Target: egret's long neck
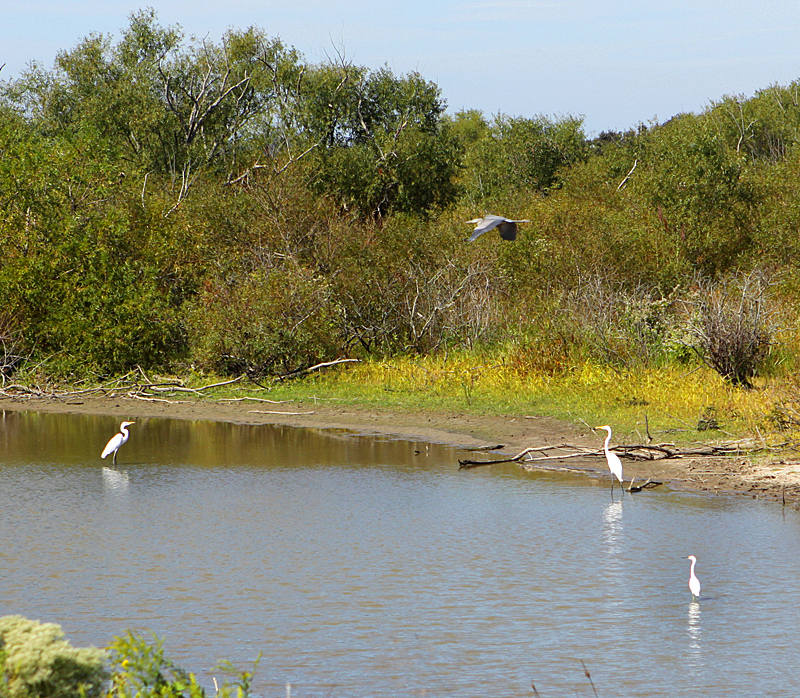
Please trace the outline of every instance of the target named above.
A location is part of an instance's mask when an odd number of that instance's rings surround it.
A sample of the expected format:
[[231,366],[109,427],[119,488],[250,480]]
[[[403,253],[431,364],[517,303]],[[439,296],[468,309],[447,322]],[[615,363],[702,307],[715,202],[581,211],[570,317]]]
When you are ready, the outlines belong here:
[[690,575],[694,575],[694,572],[696,561],[695,559],[691,560]]
[[126,438],[130,435],[129,434],[127,427],[121,427],[120,431],[122,435]]
[[611,433],[608,433],[604,443],[604,449],[607,454],[610,452],[609,446],[611,437]]

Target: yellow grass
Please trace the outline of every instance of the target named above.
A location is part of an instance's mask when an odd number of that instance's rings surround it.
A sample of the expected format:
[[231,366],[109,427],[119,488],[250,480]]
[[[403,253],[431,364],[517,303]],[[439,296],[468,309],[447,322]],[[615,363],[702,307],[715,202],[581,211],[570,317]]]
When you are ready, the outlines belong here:
[[[644,434],[646,417],[654,439],[703,440],[739,438],[752,436],[784,440],[786,435],[777,433],[775,420],[776,408],[792,403],[798,392],[785,380],[762,380],[753,391],[733,387],[705,366],[671,366],[624,372],[586,362],[553,376],[526,370],[501,356],[480,358],[467,354],[446,356],[403,358],[364,362],[275,389],[276,396],[300,398],[313,397],[366,406],[406,410],[434,410],[499,414],[513,416],[543,414],[592,425],[611,423],[619,434]],[[716,425],[721,429],[702,430]]]

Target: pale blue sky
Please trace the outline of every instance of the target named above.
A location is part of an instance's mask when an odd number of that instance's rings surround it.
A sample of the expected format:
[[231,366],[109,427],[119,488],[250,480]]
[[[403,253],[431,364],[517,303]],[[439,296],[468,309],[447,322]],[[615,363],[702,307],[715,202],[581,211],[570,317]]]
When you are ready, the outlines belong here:
[[162,25],[180,24],[186,34],[219,41],[225,29],[257,26],[302,52],[309,61],[317,62],[339,49],[355,63],[375,69],[387,63],[397,74],[415,70],[439,85],[451,111],[475,107],[490,116],[499,112],[514,116],[583,115],[589,135],[605,130],[623,130],[654,119],[663,122],[681,111],[697,112],[725,94],[751,94],[774,83],[786,84],[800,75],[800,4],[795,0],[622,0],[615,2],[592,0],[411,0],[352,0],[340,3],[333,0],[154,0],[138,3],[133,0],[0,0],[0,64],[6,63],[0,78],[14,78],[33,59],[49,68],[58,50],[73,48],[82,37],[97,31],[118,38],[131,12],[147,6],[155,7]]

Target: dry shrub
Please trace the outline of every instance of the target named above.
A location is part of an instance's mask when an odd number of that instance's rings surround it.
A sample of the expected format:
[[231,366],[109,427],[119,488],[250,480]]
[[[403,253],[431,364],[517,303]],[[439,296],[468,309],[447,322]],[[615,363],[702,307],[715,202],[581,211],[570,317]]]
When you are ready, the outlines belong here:
[[654,365],[666,354],[670,337],[674,300],[661,294],[655,289],[640,285],[631,289],[600,276],[580,280],[576,287],[563,293],[560,304],[563,325],[571,331],[574,343],[589,357],[611,365],[627,368]]
[[740,274],[717,281],[700,280],[696,283],[692,299],[688,301],[693,310],[688,329],[693,341],[692,348],[705,363],[734,385],[751,388],[753,379],[765,365],[769,357],[778,330],[775,320],[777,310],[773,303],[770,291],[772,284],[770,276],[762,271],[756,270],[748,274]]
[[21,368],[28,358],[23,351],[23,338],[20,330],[9,314],[0,312],[0,385],[5,385],[6,380],[14,376]]
[[469,257],[473,250],[464,245],[463,230],[439,228],[426,222],[398,217],[385,225],[355,230],[349,245],[339,258],[334,284],[345,315],[345,345],[348,349],[357,348],[370,355],[387,355],[407,352],[424,353],[444,347],[471,346],[490,337],[498,324],[499,305],[503,284],[491,260],[484,256]]

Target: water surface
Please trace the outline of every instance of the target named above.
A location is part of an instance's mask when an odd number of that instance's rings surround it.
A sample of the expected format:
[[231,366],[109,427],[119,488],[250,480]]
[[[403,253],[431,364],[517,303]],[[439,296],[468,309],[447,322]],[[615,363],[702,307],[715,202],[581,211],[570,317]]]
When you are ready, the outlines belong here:
[[[446,446],[279,427],[152,419],[138,420],[113,469],[98,455],[119,424],[112,418],[0,412],[0,612],[60,623],[74,645],[104,645],[130,627],[164,636],[167,654],[210,685],[220,658],[245,667],[263,651],[254,687],[262,696],[284,696],[287,681],[294,696],[530,696],[532,682],[543,697],[593,695],[580,661],[585,662],[600,696],[797,695],[800,685],[796,668],[800,619],[800,518],[795,510],[742,498],[652,491],[612,502],[605,481],[524,472],[512,466],[458,472],[458,451]],[[687,588],[690,553],[696,555],[704,595],[695,605]]]

